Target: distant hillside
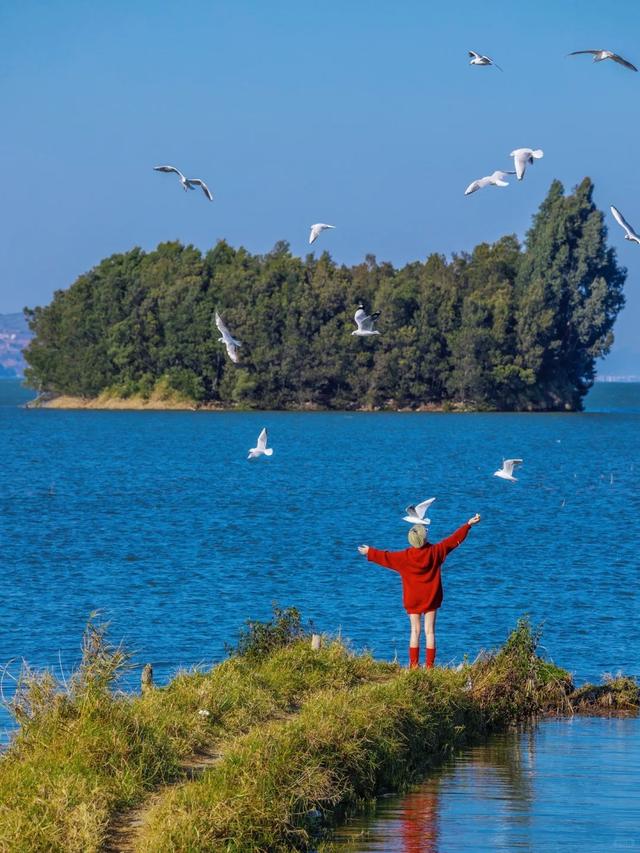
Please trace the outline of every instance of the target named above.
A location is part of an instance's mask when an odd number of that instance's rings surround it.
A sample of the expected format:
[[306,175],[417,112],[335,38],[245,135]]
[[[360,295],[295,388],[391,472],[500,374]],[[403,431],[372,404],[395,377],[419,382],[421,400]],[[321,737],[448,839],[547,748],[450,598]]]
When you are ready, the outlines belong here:
[[22,313],[12,313],[10,314],[0,314],[0,378],[15,377],[23,377],[26,364],[22,352],[32,338],[27,321]]

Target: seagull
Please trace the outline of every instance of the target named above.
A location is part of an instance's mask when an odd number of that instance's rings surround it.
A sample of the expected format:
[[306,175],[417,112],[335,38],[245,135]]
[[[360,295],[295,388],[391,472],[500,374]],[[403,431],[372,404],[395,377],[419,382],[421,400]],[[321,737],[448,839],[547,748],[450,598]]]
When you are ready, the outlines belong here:
[[374,323],[380,315],[380,312],[376,312],[370,315],[366,314],[363,304],[361,302],[354,316],[354,319],[357,325],[357,329],[351,332],[352,335],[361,336],[380,335],[380,332],[374,329]]
[[194,190],[198,186],[202,187],[203,192],[209,201],[213,201],[213,196],[205,182],[198,178],[186,178],[176,167],[167,165],[153,167],[154,170],[167,173],[173,173],[177,174],[184,190]]
[[267,456],[271,456],[274,452],[272,448],[267,448],[267,429],[263,428],[258,437],[256,448],[251,448],[249,451],[248,459],[258,458],[263,455]]
[[333,229],[337,226],[321,223],[316,223],[311,226],[310,234],[309,239],[309,244],[312,244],[324,230]]
[[427,511],[430,506],[437,498],[430,498],[416,505],[410,505],[405,509],[407,515],[402,519],[412,524],[422,524],[427,526],[432,522],[429,518],[425,516]]
[[505,187],[509,185],[504,179],[507,175],[515,174],[515,171],[503,171],[497,170],[490,175],[474,181],[467,187],[464,194],[467,195],[471,194],[487,186],[492,186]]
[[513,482],[517,482],[513,474],[514,467],[523,463],[523,459],[507,459],[503,460],[503,464],[502,468],[494,472],[494,476]]
[[520,148],[511,152],[509,156],[514,157],[515,171],[518,181],[523,179],[527,164],[532,165],[535,159],[539,159],[543,157],[543,151],[540,149]]
[[607,50],[583,50],[569,53],[568,55],[589,54],[593,55],[593,61],[598,62],[609,59],[617,63],[622,65],[630,70],[637,72],[638,70],[634,65],[619,55]]
[[627,222],[619,211],[613,206],[610,207],[612,214],[620,226],[624,229],[625,233],[624,239],[640,244],[640,237]]
[[492,59],[485,55],[481,55],[474,51],[470,50],[468,54],[471,59],[469,64],[474,65],[482,66],[486,66],[491,65],[502,71],[501,67],[496,64]]
[[239,362],[237,349],[243,345],[232,336],[216,310],[215,315],[215,323],[222,336],[218,340],[225,344],[229,358],[235,363]]

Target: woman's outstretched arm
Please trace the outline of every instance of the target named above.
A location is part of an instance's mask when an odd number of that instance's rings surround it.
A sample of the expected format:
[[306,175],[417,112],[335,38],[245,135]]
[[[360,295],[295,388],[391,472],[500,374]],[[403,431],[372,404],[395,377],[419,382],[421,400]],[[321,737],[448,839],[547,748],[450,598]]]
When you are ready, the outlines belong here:
[[367,556],[368,560],[389,569],[400,572],[404,564],[404,551],[394,552],[373,548],[367,545],[362,545],[357,548],[360,554]]
[[479,514],[476,513],[470,520],[448,537],[437,544],[444,549],[445,556],[457,547],[463,542],[472,526],[480,522],[481,518]]

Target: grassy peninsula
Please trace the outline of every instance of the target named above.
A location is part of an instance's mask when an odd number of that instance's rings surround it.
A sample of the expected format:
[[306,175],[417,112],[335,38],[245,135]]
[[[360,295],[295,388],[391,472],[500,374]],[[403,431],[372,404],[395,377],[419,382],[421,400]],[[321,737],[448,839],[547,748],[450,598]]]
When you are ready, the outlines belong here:
[[207,672],[181,673],[164,688],[149,688],[139,697],[113,692],[113,682],[128,660],[124,651],[109,644],[103,627],[89,624],[84,640],[82,665],[69,681],[60,685],[51,674],[24,672],[11,707],[22,726],[0,762],[0,849],[14,851],[185,850],[268,851],[305,850],[330,839],[331,829],[342,816],[383,792],[405,788],[446,755],[484,735],[543,714],[637,712],[640,696],[637,683],[625,677],[575,690],[568,673],[536,655],[537,636],[523,620],[498,650],[457,669],[409,670],[353,652],[340,640],[328,638],[314,650],[295,610],[277,610],[271,623],[249,625],[232,657]]
[[[203,255],[197,248],[170,241],[147,253],[138,248],[105,259],[64,291],[57,291],[50,305],[25,311],[34,337],[25,352],[28,384],[63,406],[121,408],[235,407],[265,409],[389,409],[446,408],[534,411],[578,409],[595,376],[595,360],[610,351],[614,321],[624,302],[623,289],[626,273],[607,244],[604,218],[593,202],[593,185],[587,177],[570,195],[554,180],[522,245],[513,234],[448,259],[437,253],[399,268],[370,256],[352,267],[336,265],[327,253],[298,259],[282,241],[263,256],[221,242]],[[368,311],[379,311],[379,337],[352,337],[354,312],[361,300]],[[238,364],[229,361],[214,323],[216,309],[241,345]]]

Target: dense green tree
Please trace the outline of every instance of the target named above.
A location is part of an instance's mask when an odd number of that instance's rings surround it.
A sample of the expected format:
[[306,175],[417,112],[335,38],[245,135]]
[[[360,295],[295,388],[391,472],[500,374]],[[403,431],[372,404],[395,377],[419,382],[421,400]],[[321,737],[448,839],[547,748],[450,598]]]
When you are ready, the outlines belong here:
[[[369,255],[354,267],[337,266],[327,254],[295,258],[284,241],[262,256],[220,242],[203,256],[195,247],[167,241],[148,254],[138,248],[107,258],[65,290],[56,292],[50,306],[25,311],[35,335],[26,353],[29,383],[41,390],[92,397],[107,389],[122,396],[177,393],[195,401],[254,407],[413,407],[450,402],[478,408],[529,409],[578,408],[594,377],[595,359],[609,351],[616,314],[622,308],[625,271],[617,266],[614,251],[607,247],[602,215],[593,205],[591,182],[587,179],[568,197],[556,180],[534,220],[523,250],[512,235],[447,260],[438,254],[398,269]],[[380,311],[379,337],[353,337],[353,313],[360,302],[369,311]],[[242,344],[238,365],[229,361],[214,323],[217,310]]]
[[595,359],[607,353],[613,341],[612,325],[624,302],[623,287],[627,272],[616,264],[615,250],[607,247],[603,215],[593,204],[593,183],[586,177],[572,195],[565,197],[561,183],[554,181],[528,233],[517,284],[518,357],[515,362],[534,376],[521,398],[521,404],[532,409],[574,409],[580,407],[582,398],[593,382],[595,373]]

